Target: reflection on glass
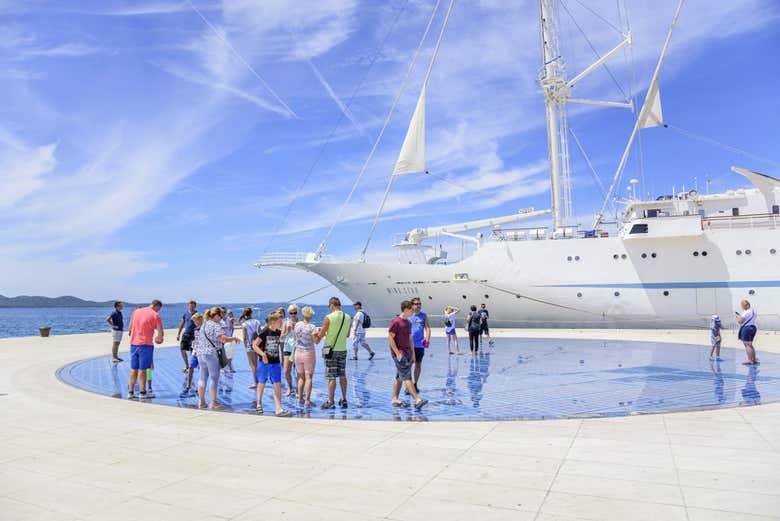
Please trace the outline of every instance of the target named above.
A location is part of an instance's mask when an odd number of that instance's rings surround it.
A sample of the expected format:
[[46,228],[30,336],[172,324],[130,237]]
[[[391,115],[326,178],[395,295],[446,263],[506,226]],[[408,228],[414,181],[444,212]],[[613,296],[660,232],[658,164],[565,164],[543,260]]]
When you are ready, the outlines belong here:
[[742,397],[741,405],[756,405],[761,403],[761,396],[755,384],[758,374],[758,366],[754,365],[749,366],[745,382],[745,385],[741,391]]
[[710,369],[713,375],[713,391],[715,402],[719,404],[726,403],[724,379],[722,375],[721,366],[719,361],[709,361]]

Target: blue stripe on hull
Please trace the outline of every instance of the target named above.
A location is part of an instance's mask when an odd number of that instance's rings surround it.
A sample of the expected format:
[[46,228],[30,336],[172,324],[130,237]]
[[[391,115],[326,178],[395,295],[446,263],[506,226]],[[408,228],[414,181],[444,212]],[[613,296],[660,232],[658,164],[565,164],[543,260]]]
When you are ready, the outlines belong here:
[[646,283],[615,283],[593,284],[573,284],[541,285],[533,287],[585,288],[638,289],[687,289],[710,288],[744,288],[767,287],[780,287],[780,280],[775,280],[771,281],[726,281],[704,282],[668,282]]

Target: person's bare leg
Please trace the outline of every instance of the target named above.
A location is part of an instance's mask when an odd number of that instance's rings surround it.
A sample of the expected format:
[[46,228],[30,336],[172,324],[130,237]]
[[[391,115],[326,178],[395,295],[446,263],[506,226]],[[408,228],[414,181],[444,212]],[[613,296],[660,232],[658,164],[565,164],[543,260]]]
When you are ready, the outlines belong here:
[[285,380],[287,384],[287,391],[285,396],[289,396],[292,394],[293,388],[291,375],[292,371],[292,365],[289,357],[285,356],[284,359],[284,374]]
[[257,354],[253,351],[247,351],[246,353],[248,362],[252,376],[252,383],[247,388],[256,388],[257,384],[254,382],[255,378],[257,366]]
[[311,373],[305,373],[305,401],[306,405],[311,405],[311,398],[312,386],[313,382]]
[[265,387],[265,383],[257,383],[256,388],[257,404],[257,408],[263,409],[262,408],[262,400],[263,392]]
[[716,357],[719,358],[720,358],[720,356],[721,346],[719,342],[716,346]]
[[114,361],[119,360],[118,354],[118,350],[120,343],[121,342],[112,342],[112,356]]
[[138,372],[138,383],[139,391],[144,392],[145,394],[146,389],[146,385],[147,377],[146,379],[147,371],[144,369],[139,369]]
[[185,386],[187,390],[191,389],[194,372],[194,368],[190,367],[187,372],[187,377]]
[[400,403],[399,396],[400,391],[401,387],[401,382],[397,377],[394,381],[393,386],[393,390],[392,403]]
[[346,400],[347,388],[347,380],[346,376],[341,376],[340,379],[340,383],[342,399]]
[[207,404],[205,400],[205,388],[204,386],[199,384],[197,389],[199,400],[199,406],[200,408],[204,408],[208,405]]
[[209,389],[209,393],[210,397],[211,405],[210,405],[212,409],[216,407],[216,406],[221,404],[217,401],[217,386],[216,386],[212,384]]
[[712,345],[709,354],[709,358],[713,358],[713,357],[715,350],[716,346],[714,345]]
[[420,399],[415,388],[415,386],[411,380],[405,380],[404,383],[409,393],[412,397],[415,403],[419,402],[421,400]]
[[417,360],[415,364],[414,369],[414,377],[413,382],[414,386],[417,386],[421,372],[421,361]]
[[370,355],[374,353],[370,346],[367,342],[364,341],[362,345],[363,345],[364,349],[366,349]]
[[299,372],[297,376],[297,394],[298,402],[301,403],[303,402],[303,397],[304,381],[305,379],[303,374]]
[[336,381],[334,378],[330,378],[328,382],[328,397],[329,395],[328,401],[332,403],[335,403],[335,397]]
[[129,374],[129,381],[128,390],[129,394],[133,394],[135,391],[135,387],[138,374],[138,370],[131,370]]
[[459,345],[457,334],[452,335],[452,336],[454,339],[455,346],[455,350],[456,354],[460,354]]
[[751,342],[742,342],[744,343],[747,359],[747,361],[743,364],[747,365],[754,364],[756,363],[756,355],[755,350]]
[[448,354],[452,354],[451,345],[451,335],[446,335],[447,337],[447,344]]
[[186,350],[180,349],[180,354],[182,359],[184,363],[184,367],[181,371],[185,373],[188,371],[189,367],[189,362]]
[[273,383],[274,387],[274,397],[276,409],[277,414],[281,413],[283,410],[281,403],[281,382]]

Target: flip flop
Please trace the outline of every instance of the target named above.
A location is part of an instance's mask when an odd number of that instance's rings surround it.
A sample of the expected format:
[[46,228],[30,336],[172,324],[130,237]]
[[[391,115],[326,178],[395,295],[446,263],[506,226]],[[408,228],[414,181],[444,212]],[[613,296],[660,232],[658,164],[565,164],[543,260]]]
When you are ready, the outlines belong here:
[[262,405],[258,405],[255,410],[257,414],[264,414],[264,411]]
[[419,402],[415,403],[414,408],[418,411],[428,403],[428,400],[424,399],[421,399]]
[[292,415],[292,413],[286,410],[283,410],[283,411],[275,413],[275,416],[278,417],[291,417]]
[[225,405],[221,403],[217,403],[219,404],[215,404],[210,407],[211,410],[223,410],[225,409]]
[[396,407],[409,407],[410,405],[410,403],[408,401],[403,400],[396,402],[392,402],[392,405]]

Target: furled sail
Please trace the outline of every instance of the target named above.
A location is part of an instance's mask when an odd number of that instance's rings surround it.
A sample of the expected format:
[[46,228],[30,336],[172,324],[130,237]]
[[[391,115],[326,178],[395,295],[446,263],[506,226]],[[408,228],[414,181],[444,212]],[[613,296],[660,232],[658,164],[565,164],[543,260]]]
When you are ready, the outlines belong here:
[[425,172],[425,99],[426,89],[423,87],[405,137],[400,153],[392,175],[399,175]]
[[655,127],[663,124],[663,120],[660,95],[657,77],[654,77],[649,89],[639,117],[639,124],[638,128],[642,129]]

